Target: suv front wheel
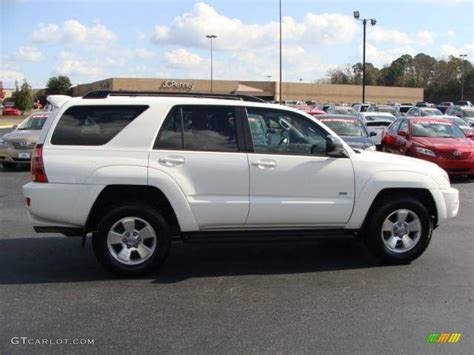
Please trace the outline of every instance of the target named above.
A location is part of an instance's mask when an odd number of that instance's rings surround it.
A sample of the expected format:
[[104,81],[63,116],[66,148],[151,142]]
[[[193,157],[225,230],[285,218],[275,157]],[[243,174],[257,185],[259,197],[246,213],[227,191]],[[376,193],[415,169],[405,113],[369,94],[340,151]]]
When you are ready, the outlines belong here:
[[399,264],[408,263],[417,258],[423,253],[429,244],[433,229],[430,215],[426,207],[417,200],[410,197],[400,197],[390,201],[386,200],[379,204],[367,222],[365,239],[370,250],[379,258],[388,263]]
[[165,219],[151,206],[138,203],[131,203],[114,207],[99,221],[97,231],[92,238],[92,244],[95,255],[101,264],[114,273],[127,276],[137,276],[145,274],[155,269],[164,262],[169,253],[171,242],[169,228]]

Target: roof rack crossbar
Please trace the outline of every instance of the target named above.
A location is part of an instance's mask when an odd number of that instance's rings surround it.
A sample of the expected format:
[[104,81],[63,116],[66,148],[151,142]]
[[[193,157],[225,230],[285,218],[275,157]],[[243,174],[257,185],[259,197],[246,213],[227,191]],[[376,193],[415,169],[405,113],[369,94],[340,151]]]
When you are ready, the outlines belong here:
[[97,90],[86,93],[82,98],[87,99],[102,99],[106,98],[110,96],[148,96],[165,97],[169,96],[180,97],[208,98],[235,100],[254,102],[265,102],[264,100],[254,96],[238,94],[227,94],[215,93],[195,92],[190,93],[182,92],[165,92],[143,91],[123,91],[101,90]]

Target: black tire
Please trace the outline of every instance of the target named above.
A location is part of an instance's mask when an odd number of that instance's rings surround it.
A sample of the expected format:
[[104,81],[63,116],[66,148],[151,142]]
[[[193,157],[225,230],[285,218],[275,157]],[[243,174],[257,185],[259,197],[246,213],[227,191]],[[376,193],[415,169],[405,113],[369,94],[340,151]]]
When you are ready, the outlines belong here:
[[[169,254],[171,243],[171,238],[168,224],[165,220],[153,206],[140,203],[131,202],[116,206],[111,207],[107,213],[99,221],[97,230],[92,237],[92,244],[94,253],[99,262],[107,269],[116,274],[123,276],[139,276],[144,275],[158,268],[166,259]],[[128,265],[119,261],[111,254],[107,241],[108,233],[115,223],[126,217],[137,217],[145,221],[150,224],[155,232],[156,238],[155,242],[156,244],[154,251],[148,259],[142,263],[135,265]]]
[[7,162],[3,162],[2,164],[5,169],[12,169],[16,167],[16,164],[14,163]]
[[[419,201],[408,196],[401,196],[394,199],[382,201],[373,208],[371,214],[368,218],[364,230],[364,238],[370,251],[383,262],[391,264],[403,264],[411,262],[420,256],[426,249],[430,242],[433,228],[433,224],[429,213],[426,207]],[[411,210],[419,219],[421,226],[421,232],[418,241],[413,248],[404,252],[395,252],[389,249],[385,244],[382,238],[382,229],[384,221],[394,212],[401,209]]]

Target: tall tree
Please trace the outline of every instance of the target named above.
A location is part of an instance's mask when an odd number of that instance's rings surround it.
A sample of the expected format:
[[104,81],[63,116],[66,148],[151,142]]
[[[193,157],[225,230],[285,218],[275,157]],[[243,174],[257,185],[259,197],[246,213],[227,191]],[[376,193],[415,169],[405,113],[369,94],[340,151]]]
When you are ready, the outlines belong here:
[[46,91],[48,95],[55,94],[61,94],[66,95],[70,94],[70,90],[72,85],[70,80],[68,77],[63,75],[59,75],[59,76],[49,78],[46,87]]
[[33,94],[31,86],[28,84],[26,80],[25,79],[23,83],[21,86],[15,96],[15,106],[22,111],[26,111],[32,108],[33,104]]

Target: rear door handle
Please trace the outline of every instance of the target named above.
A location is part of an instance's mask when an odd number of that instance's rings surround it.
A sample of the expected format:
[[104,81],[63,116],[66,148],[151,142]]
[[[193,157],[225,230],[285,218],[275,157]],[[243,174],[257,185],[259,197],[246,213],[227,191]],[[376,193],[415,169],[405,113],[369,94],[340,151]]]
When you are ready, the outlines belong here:
[[270,168],[268,169],[274,168],[277,166],[276,161],[268,159],[263,159],[257,161],[251,162],[251,165],[256,166],[262,168]]
[[169,166],[173,166],[180,165],[184,164],[185,160],[184,157],[178,156],[167,156],[169,157],[159,158],[159,162]]

